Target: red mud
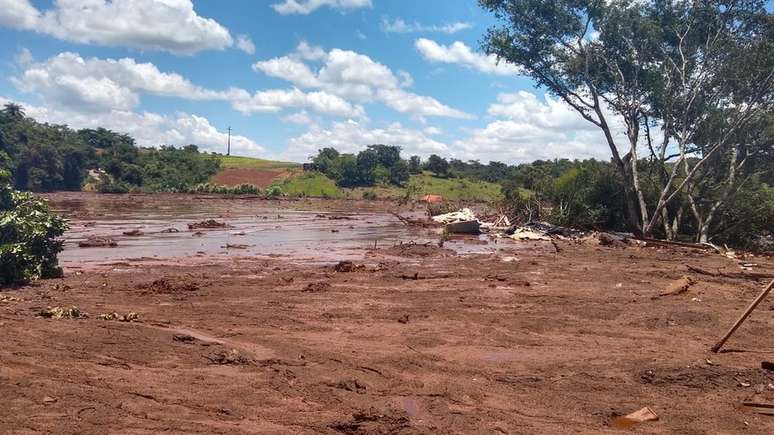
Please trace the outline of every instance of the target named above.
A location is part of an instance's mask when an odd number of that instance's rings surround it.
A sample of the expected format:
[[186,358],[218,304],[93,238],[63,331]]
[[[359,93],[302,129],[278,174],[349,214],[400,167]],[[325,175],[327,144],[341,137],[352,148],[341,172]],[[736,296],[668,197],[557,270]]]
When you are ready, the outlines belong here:
[[[494,254],[461,256],[449,253],[404,257],[390,248],[362,251],[361,266],[348,273],[334,272],[333,264],[303,265],[277,259],[203,257],[176,265],[139,260],[84,270],[68,269],[66,277],[2,292],[8,301],[0,301],[0,398],[0,432],[113,433],[525,433],[616,433],[613,420],[648,406],[660,417],[632,428],[639,433],[774,433],[774,419],[741,406],[742,401],[774,402],[774,374],[760,368],[761,360],[772,359],[774,298],[763,302],[727,345],[730,352],[714,354],[707,351],[765,284],[753,279],[703,275],[689,270],[688,265],[712,271],[740,272],[735,262],[717,254],[670,248],[613,247],[559,241],[559,253],[551,243],[523,242]],[[85,319],[43,319],[36,314],[52,306],[76,306],[91,316]],[[696,282],[683,293],[660,297],[666,286],[685,275]],[[139,314],[135,322],[102,322],[97,315],[112,312]],[[757,272],[774,273],[772,259],[754,258]]]

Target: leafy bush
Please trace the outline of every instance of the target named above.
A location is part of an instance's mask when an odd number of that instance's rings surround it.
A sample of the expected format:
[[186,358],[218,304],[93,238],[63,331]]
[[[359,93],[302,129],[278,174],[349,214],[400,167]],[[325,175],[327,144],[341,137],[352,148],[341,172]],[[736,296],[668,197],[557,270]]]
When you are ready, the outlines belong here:
[[10,186],[3,184],[0,187],[0,285],[7,285],[42,278],[50,278],[62,276],[62,270],[58,265],[57,254],[63,249],[63,242],[56,239],[68,228],[66,220],[49,212],[47,202],[31,193],[13,190]]
[[377,198],[377,194],[375,191],[371,190],[367,190],[363,192],[362,197],[365,200],[376,200]]
[[275,185],[269,187],[266,192],[266,196],[271,198],[275,198],[283,196],[284,194],[281,187]]

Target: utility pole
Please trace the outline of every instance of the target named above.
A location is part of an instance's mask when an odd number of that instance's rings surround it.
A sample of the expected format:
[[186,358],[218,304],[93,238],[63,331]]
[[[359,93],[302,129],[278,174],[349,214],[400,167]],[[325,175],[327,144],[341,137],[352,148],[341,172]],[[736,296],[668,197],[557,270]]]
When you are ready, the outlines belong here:
[[228,130],[228,137],[227,152],[227,156],[230,156],[230,150],[231,140],[230,142],[231,134],[231,128],[229,125]]

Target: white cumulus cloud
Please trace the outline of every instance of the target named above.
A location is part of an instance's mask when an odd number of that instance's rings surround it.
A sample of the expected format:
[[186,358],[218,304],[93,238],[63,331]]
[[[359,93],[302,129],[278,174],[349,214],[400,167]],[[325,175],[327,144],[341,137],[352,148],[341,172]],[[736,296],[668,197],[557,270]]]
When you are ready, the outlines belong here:
[[[432,97],[415,94],[406,90],[414,82],[409,73],[400,71],[396,73],[386,66],[360,53],[335,48],[327,52],[318,47],[314,47],[302,41],[294,53],[284,56],[257,62],[252,68],[269,76],[286,80],[303,89],[319,89],[333,95],[362,102],[378,101],[399,112],[418,118],[429,116],[460,118],[473,118],[469,114],[445,105]],[[304,61],[323,64],[319,68]]]
[[229,31],[215,20],[199,16],[195,11],[191,0],[55,0],[52,7],[41,12],[27,0],[0,0],[0,26],[32,31],[49,35],[70,42],[108,46],[121,46],[142,50],[165,51],[181,55],[190,55],[203,50],[220,50],[231,46],[235,43]]
[[354,9],[365,7],[371,7],[371,0],[285,0],[280,3],[273,4],[272,7],[276,12],[283,15],[294,14],[298,14],[307,15],[321,7],[325,6],[344,11]]
[[448,46],[443,45],[429,39],[421,38],[415,42],[415,47],[425,59],[431,62],[453,64],[457,64],[467,68],[477,70],[485,73],[505,76],[510,75],[517,75],[520,71],[518,67],[514,65],[503,61],[498,61],[495,55],[487,55],[475,52],[470,47],[459,41],[457,41]]
[[341,152],[356,153],[371,144],[388,144],[401,146],[405,156],[412,155],[418,155],[427,156],[433,153],[443,155],[448,154],[449,146],[444,143],[429,137],[421,131],[405,127],[399,123],[393,123],[381,128],[369,128],[363,124],[351,120],[344,122],[335,122],[328,128],[321,128],[314,126],[304,134],[289,140],[287,149],[281,158],[297,161],[306,161],[308,157],[317,153],[318,149],[324,146],[334,147]]
[[138,106],[141,94],[147,94],[195,100],[211,100],[228,102],[237,110],[246,114],[257,112],[278,112],[287,108],[304,108],[323,114],[346,117],[364,117],[364,109],[348,102],[342,98],[324,91],[304,92],[297,89],[278,89],[258,91],[252,94],[244,89],[211,90],[196,85],[177,73],[162,72],[153,63],[139,63],[130,58],[114,59],[84,58],[75,53],[63,52],[43,62],[22,65],[24,69],[19,76],[11,79],[19,90],[37,95],[48,104],[82,111],[131,110]]
[[246,35],[238,35],[236,41],[235,45],[238,49],[243,51],[249,54],[255,54],[255,46],[252,40]]
[[381,29],[387,33],[427,33],[436,32],[449,34],[453,34],[463,30],[469,29],[473,27],[471,23],[465,22],[456,22],[437,25],[428,25],[415,22],[410,23],[400,18],[393,19],[383,18],[381,22]]
[[[453,155],[464,160],[477,159],[484,161],[523,162],[559,158],[581,159],[586,158],[608,159],[610,155],[603,133],[595,126],[582,118],[576,111],[560,100],[549,96],[539,97],[531,92],[521,91],[520,92],[499,94],[497,102],[489,106],[488,113],[496,119],[481,128],[473,129],[468,137],[453,142],[451,146]],[[613,128],[613,135],[620,140],[625,140],[624,129],[620,122],[608,111],[606,115]]]

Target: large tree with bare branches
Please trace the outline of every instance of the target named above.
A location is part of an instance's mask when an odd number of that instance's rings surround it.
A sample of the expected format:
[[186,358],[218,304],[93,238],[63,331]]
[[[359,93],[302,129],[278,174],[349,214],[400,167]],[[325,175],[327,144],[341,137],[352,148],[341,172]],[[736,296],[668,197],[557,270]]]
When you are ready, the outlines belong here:
[[[599,129],[625,185],[628,223],[633,231],[646,235],[661,231],[668,237],[673,236],[677,218],[685,212],[675,203],[693,199],[699,177],[711,164],[716,171],[722,169],[724,185],[733,185],[739,181],[737,166],[744,161],[739,142],[750,124],[772,110],[774,99],[774,21],[761,0],[688,1],[684,0],[480,0],[481,6],[493,13],[501,23],[488,31],[482,43],[484,49],[505,61],[518,65],[542,87],[561,99]],[[647,164],[650,177],[643,174],[642,164]],[[619,123],[624,134],[615,134]],[[702,214],[694,207],[696,217]]]

